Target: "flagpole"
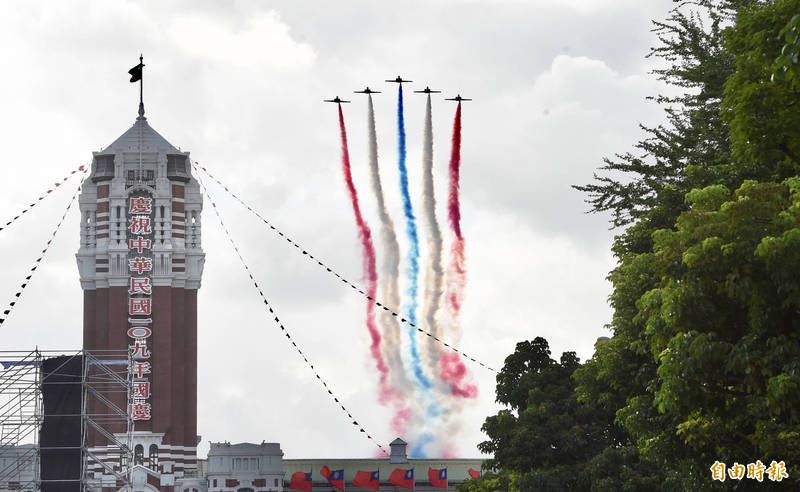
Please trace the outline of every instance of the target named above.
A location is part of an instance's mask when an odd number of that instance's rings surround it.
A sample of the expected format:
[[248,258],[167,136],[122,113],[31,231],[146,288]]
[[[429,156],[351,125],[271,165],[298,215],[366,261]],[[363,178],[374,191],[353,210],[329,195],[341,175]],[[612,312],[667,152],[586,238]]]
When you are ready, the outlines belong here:
[[[140,68],[141,73],[140,80],[140,96],[139,115],[142,116],[144,115],[143,94],[143,69]],[[140,66],[143,67],[143,56],[144,55],[140,54]]]

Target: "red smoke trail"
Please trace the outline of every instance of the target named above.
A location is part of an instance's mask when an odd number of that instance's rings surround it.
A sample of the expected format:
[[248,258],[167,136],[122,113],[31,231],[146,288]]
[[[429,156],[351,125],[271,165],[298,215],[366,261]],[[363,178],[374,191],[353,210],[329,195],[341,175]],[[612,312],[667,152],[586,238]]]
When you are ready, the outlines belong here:
[[342,167],[346,184],[352,204],[363,250],[362,264],[367,284],[366,293],[368,297],[366,305],[367,309],[367,327],[371,338],[370,351],[380,375],[379,384],[379,402],[385,403],[396,396],[393,390],[387,382],[389,370],[383,358],[380,348],[381,336],[376,326],[375,304],[371,301],[376,298],[377,284],[376,257],[370,229],[363,218],[360,208],[357,192],[352,179],[346,131],[341,105],[339,105],[339,117],[342,151]]
[[[451,248],[450,262],[447,272],[447,284],[446,307],[449,314],[449,318],[454,328],[458,326],[466,281],[466,273],[464,245],[460,222],[459,184],[460,176],[461,124],[461,105],[459,101],[456,112],[453,130],[451,156],[449,170],[449,188],[448,213],[450,226],[455,236]],[[450,390],[452,395],[464,398],[476,398],[478,393],[477,387],[466,379],[469,375],[466,367],[457,353],[451,352],[442,355],[439,362],[441,379],[450,386]]]
[[460,178],[460,158],[461,136],[461,102],[459,102],[457,107],[453,130],[451,154],[449,169],[450,178],[449,185],[449,199],[448,203],[449,219],[450,224],[457,240],[463,240],[462,236],[460,224],[459,182]]

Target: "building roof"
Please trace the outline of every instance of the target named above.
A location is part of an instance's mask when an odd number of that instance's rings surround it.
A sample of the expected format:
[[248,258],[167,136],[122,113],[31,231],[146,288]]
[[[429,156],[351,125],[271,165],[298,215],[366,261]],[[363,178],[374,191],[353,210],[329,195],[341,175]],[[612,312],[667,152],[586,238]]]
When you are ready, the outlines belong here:
[[170,143],[147,123],[147,119],[143,116],[139,116],[131,127],[101,152],[101,154],[136,151],[151,152],[181,153],[177,148]]
[[209,457],[216,456],[235,456],[276,455],[282,456],[283,454],[279,443],[270,443],[262,442],[261,444],[247,443],[241,443],[233,444],[225,442],[217,443],[212,442],[210,448],[208,455]]

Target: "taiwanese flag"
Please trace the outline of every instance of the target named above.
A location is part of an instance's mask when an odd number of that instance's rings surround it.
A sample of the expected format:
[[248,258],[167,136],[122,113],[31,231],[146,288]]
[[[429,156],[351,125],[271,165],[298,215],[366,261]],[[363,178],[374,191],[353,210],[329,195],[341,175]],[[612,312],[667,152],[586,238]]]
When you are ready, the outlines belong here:
[[353,486],[355,486],[377,490],[379,489],[379,471],[374,471],[368,472],[359,470],[356,475],[352,483]]
[[471,468],[469,468],[468,472],[471,477],[473,478],[477,478],[481,477],[481,473],[482,474],[480,470],[475,470]]
[[345,490],[344,479],[344,469],[336,470],[332,470],[326,465],[320,470],[320,474],[327,479],[332,486],[338,490],[343,491]]
[[435,469],[429,468],[428,473],[429,482],[435,487],[447,489],[447,468],[439,469]]
[[291,479],[289,487],[290,489],[306,491],[312,491],[312,474],[303,472],[295,472],[291,477]]
[[396,468],[391,474],[389,478],[389,482],[394,485],[404,488],[410,489],[414,490],[414,469],[412,468],[407,470],[398,468]]

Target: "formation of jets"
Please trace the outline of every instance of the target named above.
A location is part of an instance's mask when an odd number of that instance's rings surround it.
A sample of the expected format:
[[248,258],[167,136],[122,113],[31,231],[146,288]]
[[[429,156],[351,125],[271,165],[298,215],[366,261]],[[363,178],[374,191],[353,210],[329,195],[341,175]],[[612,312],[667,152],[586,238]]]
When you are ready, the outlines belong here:
[[[387,79],[386,82],[395,83],[399,84],[413,82],[412,80],[405,80],[399,75],[394,79]],[[367,94],[371,94],[380,93],[381,91],[372,90],[367,86],[364,90],[354,91],[354,93]],[[416,93],[423,93],[428,94],[437,93],[441,93],[441,91],[433,90],[426,86],[425,89],[414,91]],[[324,102],[328,102],[340,104],[343,103],[348,103],[351,101],[340,99],[337,95],[334,99],[324,100]],[[445,98],[448,100],[461,102],[462,101],[470,101],[473,99],[464,98],[459,94],[453,98]]]

